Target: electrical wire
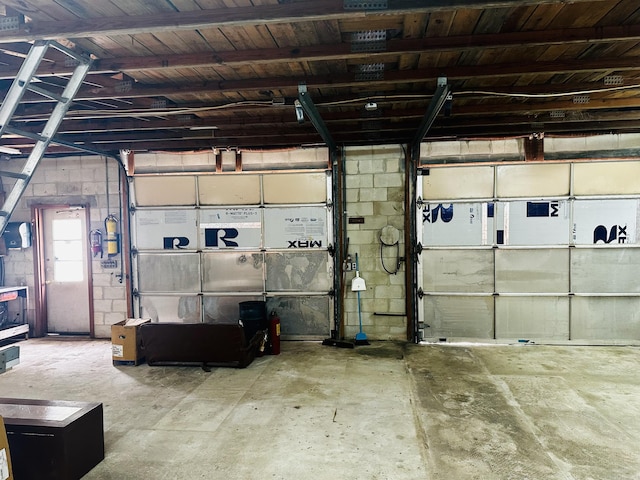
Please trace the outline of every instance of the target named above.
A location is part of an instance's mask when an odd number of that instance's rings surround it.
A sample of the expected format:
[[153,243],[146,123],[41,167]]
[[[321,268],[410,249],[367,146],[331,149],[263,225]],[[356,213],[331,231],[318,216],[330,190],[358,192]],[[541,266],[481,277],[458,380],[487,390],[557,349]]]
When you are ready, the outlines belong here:
[[383,247],[384,243],[380,241],[380,258],[382,266],[386,273],[391,274],[389,275],[394,275],[398,273],[400,267],[399,254],[400,253],[399,248],[399,242],[395,242],[396,250],[396,266],[395,271],[392,271],[387,268],[384,261],[383,252]]

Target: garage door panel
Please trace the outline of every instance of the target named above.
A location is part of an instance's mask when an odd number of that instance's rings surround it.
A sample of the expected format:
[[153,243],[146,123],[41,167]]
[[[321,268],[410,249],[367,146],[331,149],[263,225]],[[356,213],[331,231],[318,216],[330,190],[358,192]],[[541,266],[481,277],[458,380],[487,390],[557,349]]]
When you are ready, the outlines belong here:
[[634,297],[573,297],[571,308],[571,335],[573,340],[640,340],[640,298]]
[[266,248],[281,249],[290,249],[311,248],[326,249],[328,241],[327,207],[307,206],[276,208],[266,208],[264,212],[264,244]]
[[203,264],[203,292],[231,292],[235,291],[242,292],[261,292],[263,288],[263,275],[264,254],[260,252],[235,252],[231,253],[221,252],[203,254],[202,260]]
[[455,296],[428,296],[423,299],[425,315],[425,321],[430,327],[430,336],[439,337],[460,337],[484,339],[494,338],[494,300],[492,296],[473,297]]
[[640,199],[606,199],[575,200],[573,206],[573,217],[574,221],[573,236],[576,245],[615,245],[638,244],[640,240],[638,216],[640,211]]
[[569,340],[569,297],[512,297],[498,296],[496,300],[496,323],[495,327],[496,339],[527,339],[531,338],[555,340]]
[[281,320],[281,334],[284,339],[288,337],[296,337],[301,338],[306,337],[313,338],[317,338],[321,337],[327,333],[327,319],[331,317],[329,297],[323,296],[276,296],[267,298],[267,312],[270,313],[275,311]]
[[640,293],[640,281],[638,281],[638,272],[640,272],[640,249],[632,248],[601,248],[597,249],[573,249],[571,256],[572,290],[576,293]]
[[260,202],[260,175],[229,175],[219,176],[213,175],[211,176],[198,176],[198,192],[200,205],[258,205]]
[[200,297],[196,296],[140,295],[140,303],[142,311],[142,318],[150,318],[155,322],[159,322],[163,323],[170,322],[197,323],[201,321],[201,302]]
[[423,199],[428,200],[455,199],[494,198],[494,168],[481,166],[479,167],[469,167],[461,168],[441,167],[428,169],[428,174],[424,173],[422,177],[423,187]]
[[424,290],[432,292],[467,292],[490,293],[494,291],[494,254],[492,250],[487,249],[483,250],[424,250],[422,256],[424,279]]
[[569,249],[539,249],[523,250],[497,249],[495,253],[495,259],[496,293],[552,293],[569,292]]
[[640,194],[640,163],[636,162],[597,162],[595,163],[576,163],[574,166],[574,195],[604,195],[611,194],[613,189],[618,194]]
[[136,206],[181,206],[190,205],[195,206],[196,202],[196,181],[195,176],[186,175],[188,176],[168,176],[146,177],[136,177],[134,180]]
[[140,292],[144,293],[159,292],[191,292],[196,293],[200,291],[200,261],[198,253],[162,254],[153,254],[139,253],[138,258],[138,284]]
[[283,252],[266,254],[266,288],[268,292],[294,291],[309,292],[328,292],[332,287],[331,273],[328,269],[328,257],[326,252]]
[[570,189],[570,164],[530,164],[528,165],[502,165],[497,167],[497,194],[499,198],[567,196]]
[[197,211],[190,209],[155,209],[151,210],[137,209],[133,216],[135,228],[134,247],[139,250],[149,250],[198,249]]
[[250,249],[259,249],[262,245],[262,209],[256,208],[226,208],[222,209],[204,208],[199,210],[200,222],[199,241],[202,249],[227,249],[231,248]]
[[427,203],[422,206],[422,243],[426,246],[480,246],[494,244],[494,211],[493,204],[460,202],[461,203]]
[[239,303],[249,301],[263,301],[263,296],[244,296],[240,295],[224,296],[203,295],[203,303],[204,323],[231,324],[238,323],[240,316]]
[[317,173],[299,173],[277,174],[266,175],[263,177],[264,199],[265,203],[270,204],[292,204],[315,203],[325,203],[327,199],[327,178],[325,172]]

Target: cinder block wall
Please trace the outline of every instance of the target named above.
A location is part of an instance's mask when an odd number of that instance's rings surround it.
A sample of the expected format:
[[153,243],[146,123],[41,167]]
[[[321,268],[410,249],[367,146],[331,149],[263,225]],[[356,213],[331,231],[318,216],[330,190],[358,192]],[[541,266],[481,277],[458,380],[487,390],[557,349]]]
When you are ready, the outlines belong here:
[[[120,221],[123,215],[118,210],[118,166],[115,159],[108,159],[106,166],[104,157],[92,156],[81,157],[43,158],[11,218],[11,222],[31,222],[31,206],[35,204],[68,205],[89,205],[90,229],[101,229],[104,235],[104,220],[108,213],[115,214]],[[99,256],[92,259],[94,308],[95,336],[99,338],[110,338],[110,325],[127,317],[127,308],[125,282],[120,283],[119,278],[120,269],[102,269]],[[5,285],[27,285],[29,295],[28,318],[32,327],[35,320],[33,247],[20,250],[9,250],[5,259]],[[107,211],[107,167],[109,182],[109,198],[110,212]],[[8,193],[11,185],[5,185],[4,190]],[[116,256],[119,268],[121,258]]]
[[[346,192],[346,210],[347,218],[355,219],[361,217],[365,223],[347,223],[346,235],[349,239],[349,253],[355,263],[355,254],[358,253],[360,276],[366,281],[366,291],[359,292],[363,329],[369,339],[380,340],[406,340],[405,298],[406,292],[404,272],[406,267],[403,262],[396,275],[385,273],[381,260],[380,234],[383,227],[390,225],[400,230],[399,256],[404,256],[404,226],[405,220],[404,197],[405,187],[404,152],[400,145],[391,146],[353,147],[345,148]],[[357,293],[351,291],[351,283],[355,272],[347,271],[345,275],[345,338],[353,338],[359,329]],[[395,247],[383,247],[382,254],[386,270],[395,271],[398,254]]]

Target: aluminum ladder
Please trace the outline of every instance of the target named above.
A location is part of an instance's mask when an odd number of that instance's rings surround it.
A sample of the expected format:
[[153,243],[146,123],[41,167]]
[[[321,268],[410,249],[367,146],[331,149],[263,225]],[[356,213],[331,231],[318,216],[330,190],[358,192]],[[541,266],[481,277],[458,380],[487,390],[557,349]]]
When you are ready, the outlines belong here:
[[[0,138],[7,133],[31,139],[35,141],[34,147],[25,162],[20,172],[10,171],[0,171],[0,177],[9,177],[15,179],[12,189],[6,197],[0,209],[0,236],[3,233],[11,216],[24,192],[46,150],[54,137],[85,77],[91,66],[91,58],[78,54],[54,41],[48,40],[37,40],[33,44],[18,73],[0,106]],[[48,120],[39,134],[26,131],[13,127],[10,123],[12,118],[26,91],[30,91],[55,101],[56,103]],[[37,85],[36,72],[50,46],[68,57],[75,67],[61,94],[49,91]]]

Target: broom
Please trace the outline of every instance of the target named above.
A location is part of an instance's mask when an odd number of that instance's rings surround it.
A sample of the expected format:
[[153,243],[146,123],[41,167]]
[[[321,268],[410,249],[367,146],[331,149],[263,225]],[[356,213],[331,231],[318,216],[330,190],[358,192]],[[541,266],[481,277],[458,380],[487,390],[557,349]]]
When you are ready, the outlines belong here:
[[359,318],[359,331],[355,337],[355,345],[370,345],[367,339],[367,337],[362,328],[362,321],[361,306],[360,291],[366,290],[366,285],[364,279],[360,277],[359,272],[359,268],[358,255],[356,252],[355,256],[356,264],[356,276],[352,279],[351,290],[357,292],[358,320]]
[[[322,341],[322,345],[327,346],[333,346],[341,348],[354,348],[354,343],[352,342],[343,340],[343,336],[342,335],[344,326],[343,325],[343,319],[341,318],[337,327],[337,329],[332,331],[331,337],[327,338]],[[342,271],[342,280],[340,286],[340,298],[344,298],[345,282],[345,270],[343,266]],[[347,238],[346,247],[347,252],[348,250],[349,242],[349,238]]]

